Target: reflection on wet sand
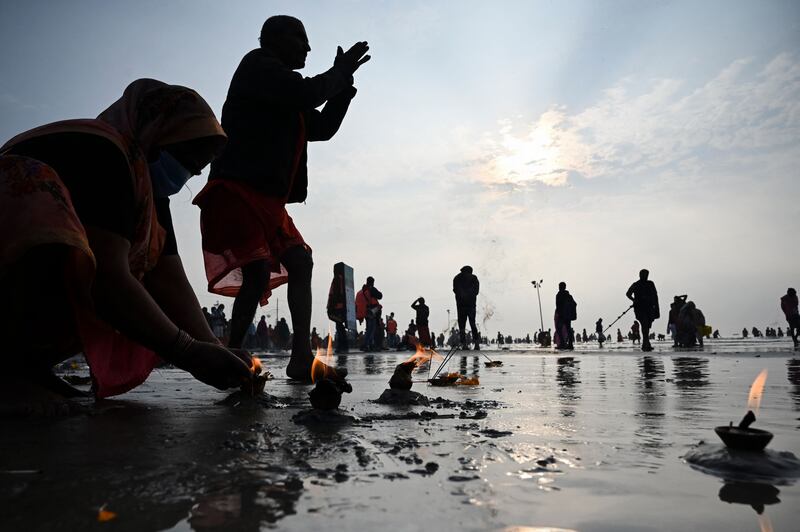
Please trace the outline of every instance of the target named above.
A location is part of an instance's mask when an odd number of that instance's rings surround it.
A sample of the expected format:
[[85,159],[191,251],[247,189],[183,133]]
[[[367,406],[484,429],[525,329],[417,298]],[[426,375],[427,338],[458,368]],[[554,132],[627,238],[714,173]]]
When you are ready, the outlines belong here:
[[562,406],[561,415],[565,417],[574,417],[578,400],[581,398],[577,385],[581,383],[580,378],[580,361],[572,357],[558,357],[557,362],[556,381],[559,386],[559,391],[558,395]]
[[459,369],[459,373],[463,375],[472,375],[479,376],[480,359],[477,355],[472,357],[471,372],[468,363],[468,359],[471,357],[465,356],[461,356],[460,359]]
[[665,433],[664,426],[665,418],[664,403],[665,391],[664,376],[665,372],[663,363],[660,358],[655,358],[651,356],[641,356],[638,363],[639,369],[637,384],[637,393],[638,407],[635,415],[638,427],[635,431],[635,444],[644,454],[656,459],[655,461],[645,461],[644,465],[651,469],[658,469],[662,464],[664,456],[664,448],[669,446],[664,437]]
[[277,482],[263,481],[262,483],[239,486],[233,492],[229,486],[226,491],[200,496],[191,510],[187,522],[194,531],[227,529],[228,530],[257,531],[274,524],[285,517],[296,513],[295,506],[303,492],[303,482],[293,477],[286,480]]
[[751,506],[758,516],[758,521],[761,532],[773,532],[772,525],[768,516],[764,515],[765,506],[780,503],[778,496],[780,492],[776,487],[770,484],[766,484],[751,482],[727,481],[720,490],[718,495],[720,500],[732,504],[743,504]]
[[795,410],[800,410],[800,359],[793,358],[786,360],[788,381],[793,385],[789,392],[792,397],[795,406]]
[[678,395],[677,407],[679,411],[695,413],[706,409],[711,392],[706,389],[710,386],[709,375],[709,362],[707,358],[689,357],[677,357],[672,359],[673,367],[674,382]]
[[[623,530],[633,522],[672,523],[674,529],[724,531],[757,524],[744,503],[772,519],[778,530],[792,530],[799,494],[800,461],[787,451],[797,449],[796,413],[800,394],[800,363],[776,357],[678,357],[655,354],[562,356],[551,353],[502,353],[509,371],[483,370],[483,353],[459,353],[450,370],[481,371],[480,387],[429,387],[424,381],[426,367],[415,378],[414,390],[432,399],[430,406],[394,406],[375,403],[396,365],[411,353],[353,354],[336,362],[349,368],[355,390],[341,405],[350,422],[334,423],[322,418],[318,426],[294,422],[295,415],[308,409],[308,387],[277,378],[267,384],[270,397],[254,402],[221,400],[225,395],[201,387],[177,370],[163,369],[127,401],[106,401],[95,406],[91,415],[52,422],[13,421],[0,438],[0,515],[15,515],[2,529],[84,529],[96,527],[97,508],[104,504],[119,517],[105,528],[120,530],[249,530],[266,529],[309,530],[331,528],[370,530],[431,526],[463,530],[495,530],[512,523],[537,522],[580,530]],[[755,457],[730,452],[714,438],[713,426],[741,418],[748,384],[763,366],[776,376],[788,370],[789,382],[771,388],[760,418],[776,435],[775,447]],[[272,374],[282,376],[287,357],[264,358]],[[686,448],[702,440],[693,456],[685,456]],[[60,509],[40,517],[41,508]]]

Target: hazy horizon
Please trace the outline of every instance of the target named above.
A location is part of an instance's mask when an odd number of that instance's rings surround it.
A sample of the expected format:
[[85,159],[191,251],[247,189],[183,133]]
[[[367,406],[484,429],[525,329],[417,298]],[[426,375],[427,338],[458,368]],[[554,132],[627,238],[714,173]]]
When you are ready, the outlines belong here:
[[[659,289],[662,316],[652,331],[664,332],[671,296],[686,293],[704,312],[708,323],[728,337],[745,327],[786,326],[778,301],[790,285],[800,289],[800,255],[794,234],[800,220],[800,4],[793,2],[505,2],[493,4],[478,2],[278,2],[144,1],[129,4],[97,1],[0,3],[0,109],[0,143],[27,129],[55,120],[97,116],[135,79],[147,76],[198,90],[219,116],[231,77],[243,55],[255,47],[262,21],[273,14],[290,14],[304,21],[312,48],[303,75],[314,76],[330,67],[337,47],[367,39],[373,59],[356,73],[357,95],[338,134],[330,142],[309,144],[309,197],[288,209],[315,254],[313,327],[327,331],[325,307],[334,262],[344,261],[355,269],[356,290],[370,274],[384,294],[384,313],[395,312],[401,330],[413,316],[411,301],[423,295],[431,309],[431,328],[439,332],[456,313],[450,284],[462,265],[472,265],[481,282],[478,317],[484,336],[531,334],[540,327],[534,279],[541,279],[545,328],[551,327],[557,282],[564,280],[578,303],[576,329],[591,332],[598,317],[609,323],[629,305],[623,294],[644,266]],[[233,300],[207,293],[200,246],[199,211],[190,201],[206,182],[207,171],[171,200],[180,254],[202,305],[224,302],[229,310]],[[281,314],[288,317],[284,288],[276,290]],[[274,302],[256,315],[269,312],[274,321]]]

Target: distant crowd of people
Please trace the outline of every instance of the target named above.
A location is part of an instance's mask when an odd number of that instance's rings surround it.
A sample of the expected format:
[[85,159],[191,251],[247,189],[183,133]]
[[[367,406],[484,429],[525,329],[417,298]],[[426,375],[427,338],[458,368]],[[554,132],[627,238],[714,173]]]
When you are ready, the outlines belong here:
[[[704,339],[721,338],[720,332],[707,325],[705,315],[686,294],[674,296],[669,310],[666,334],[651,332],[652,322],[660,316],[657,292],[647,270],[641,270],[639,279],[625,292],[633,304],[620,317],[633,308],[636,318],[625,335],[619,327],[615,335],[607,334],[601,317],[596,321],[594,333],[588,333],[586,328],[576,333],[571,324],[577,317],[577,303],[561,281],[555,300],[554,329],[539,330],[533,336],[515,337],[498,332],[496,337],[489,339],[478,332],[475,322],[475,306],[480,284],[470,266],[464,266],[452,282],[458,311],[458,325],[436,335],[430,331],[429,322],[430,310],[421,296],[409,304],[416,315],[402,332],[392,311],[384,319],[381,302],[383,295],[375,286],[375,279],[370,276],[355,296],[356,320],[365,325],[364,331],[348,331],[345,318],[344,284],[335,276],[331,286],[328,303],[328,315],[336,324],[336,332],[332,342],[337,353],[347,353],[351,345],[365,352],[389,350],[415,350],[418,346],[434,348],[456,347],[480,349],[481,343],[499,346],[518,344],[532,344],[542,347],[554,345],[557,350],[573,350],[576,343],[598,342],[600,347],[608,342],[640,344],[645,352],[652,349],[651,340],[666,341],[668,334],[675,348],[704,347]],[[292,335],[283,317],[273,329],[262,316],[257,326],[251,325],[243,345],[252,349],[286,349],[291,343]],[[796,347],[798,333],[797,298],[795,290],[790,288],[780,302],[789,324],[784,334],[782,327],[766,327],[764,334],[756,327],[742,329],[742,337],[793,338]],[[210,314],[203,309],[215,334],[224,342],[226,331],[224,305],[218,304],[213,307]],[[310,340],[314,349],[327,345],[329,337],[321,338],[314,327]],[[469,320],[472,331],[465,329]]]

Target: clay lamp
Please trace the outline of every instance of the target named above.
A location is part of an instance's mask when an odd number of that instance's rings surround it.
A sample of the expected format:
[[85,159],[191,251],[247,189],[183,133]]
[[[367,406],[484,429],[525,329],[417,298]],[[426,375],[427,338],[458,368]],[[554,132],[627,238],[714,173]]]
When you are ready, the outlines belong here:
[[266,371],[262,373],[262,367],[260,359],[252,355],[250,369],[252,376],[250,380],[246,382],[243,382],[240,388],[242,393],[250,397],[254,398],[263,394],[266,381],[271,377],[270,373]]
[[750,426],[756,419],[753,409],[758,410],[764,386],[767,376],[767,370],[763,370],[756,378],[751,387],[748,400],[749,410],[737,426],[733,426],[732,422],[727,426],[719,426],[714,429],[716,433],[728,448],[739,450],[761,452],[773,438],[773,434],[765,430],[750,428]]
[[389,382],[389,386],[393,390],[409,391],[412,386],[412,373],[417,365],[415,360],[409,360],[396,366],[395,370]]
[[352,393],[352,386],[346,382],[347,370],[343,368],[333,368],[332,339],[329,334],[328,352],[324,354],[319,348],[311,366],[311,381],[316,385],[308,394],[312,407],[319,410],[336,410],[341,403],[342,393]]

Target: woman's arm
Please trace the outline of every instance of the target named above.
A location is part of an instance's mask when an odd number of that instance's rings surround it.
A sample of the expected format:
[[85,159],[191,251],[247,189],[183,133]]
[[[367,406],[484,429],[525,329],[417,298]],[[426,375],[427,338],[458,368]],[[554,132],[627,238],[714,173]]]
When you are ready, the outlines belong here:
[[188,280],[179,255],[162,256],[156,267],[146,275],[144,281],[146,289],[165,314],[175,325],[184,330],[195,339],[207,342],[218,343],[218,339],[214,335],[203,314],[195,293]]
[[97,267],[96,276],[92,290],[92,295],[99,317],[144,346],[158,353],[168,351],[178,334],[179,328],[170,320],[137,279],[131,274],[128,261],[130,242],[116,233],[93,226],[85,226],[90,245],[96,259]]
[[128,262],[129,242],[118,234],[92,226],[86,226],[87,237],[98,264],[92,295],[99,317],[133,340],[156,352],[168,361],[189,372],[199,380],[221,389],[239,385],[242,381],[251,378],[249,363],[216,343],[196,342],[179,331],[179,327],[168,317],[141,283],[131,274]]

